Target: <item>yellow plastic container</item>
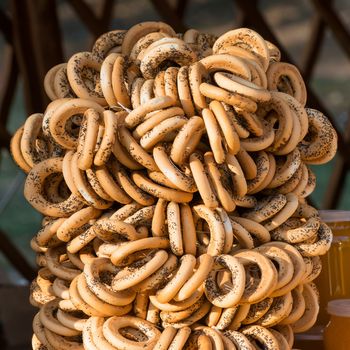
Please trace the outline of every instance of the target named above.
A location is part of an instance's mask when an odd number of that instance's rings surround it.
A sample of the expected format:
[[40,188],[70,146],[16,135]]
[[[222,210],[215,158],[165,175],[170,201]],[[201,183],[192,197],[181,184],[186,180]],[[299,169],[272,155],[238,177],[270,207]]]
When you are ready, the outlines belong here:
[[318,324],[326,325],[329,319],[329,316],[326,310],[328,302],[335,299],[350,299],[350,211],[320,211],[321,217],[331,228],[333,233],[333,239],[331,247],[328,253],[322,257],[322,272],[316,282],[320,292],[320,311],[318,319]]
[[330,320],[324,331],[324,346],[325,350],[350,350],[350,299],[336,299],[338,300],[333,300],[328,303],[327,310],[330,316]]

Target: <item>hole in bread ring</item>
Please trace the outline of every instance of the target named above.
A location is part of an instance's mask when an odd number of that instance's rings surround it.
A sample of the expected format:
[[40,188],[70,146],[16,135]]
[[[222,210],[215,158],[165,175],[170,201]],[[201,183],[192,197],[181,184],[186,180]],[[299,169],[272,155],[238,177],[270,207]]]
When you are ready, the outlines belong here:
[[256,342],[262,347],[266,349],[267,350],[272,350],[279,349],[279,345],[277,340],[271,332],[266,328],[262,326],[256,325],[250,325],[242,328],[241,331],[249,340],[255,343]]
[[182,66],[187,66],[195,62],[197,59],[195,52],[191,49],[189,45],[178,39],[172,38],[163,38],[153,43],[145,50],[144,55],[141,61],[140,68],[144,78],[149,79],[155,78],[157,72],[162,63],[169,61],[174,62],[181,67]]
[[[240,301],[242,303],[255,303],[262,300],[268,296],[275,287],[277,283],[277,272],[272,262],[265,256],[255,251],[241,250],[233,254],[238,260],[246,269],[246,283],[243,294]],[[254,276],[253,281],[249,278],[252,273]],[[254,268],[258,267],[259,271]]]
[[[68,60],[67,67],[67,74],[68,80],[73,91],[79,98],[88,99],[95,102],[102,106],[106,106],[106,101],[101,92],[98,91],[97,87],[97,83],[99,83],[99,74],[101,67],[101,60],[90,52],[81,52],[75,54]],[[86,84],[86,80],[83,76],[86,69],[91,69],[93,73],[91,79],[92,86],[91,87]]]
[[98,37],[95,42],[92,49],[92,53],[96,56],[101,57],[99,58],[104,59],[108,56],[107,55],[113,52],[120,52],[122,43],[124,39],[126,32],[125,30],[114,30],[105,33]]
[[45,180],[50,174],[62,172],[62,168],[63,158],[50,158],[39,163],[33,167],[29,173],[25,183],[24,192],[25,197],[34,208],[45,215],[56,217],[66,217],[82,208],[84,203],[80,200],[80,196],[73,193],[65,201],[57,203],[52,203],[46,200],[41,193],[42,193],[42,187]]
[[131,52],[134,46],[138,41],[140,39],[150,33],[157,32],[164,33],[171,37],[175,37],[176,35],[175,31],[167,24],[162,22],[158,22],[148,21],[150,22],[145,22],[137,24],[130,28],[125,34],[124,39],[122,43],[122,55],[129,55]]
[[[104,323],[103,328],[103,333],[105,337],[111,344],[119,349],[128,350],[151,350],[157,341],[161,334],[161,332],[151,323],[145,320],[135,317],[130,316],[126,316],[120,317],[115,316],[110,318]],[[147,341],[136,341],[130,340],[121,334],[120,330],[126,327],[130,327],[134,328],[138,330],[147,337]]]
[[210,272],[205,282],[204,286],[206,295],[209,301],[214,305],[223,308],[232,307],[239,303],[244,293],[246,281],[245,280],[245,273],[243,265],[239,261],[238,259],[229,255],[220,255],[215,259],[215,263],[227,269],[231,272],[231,280],[227,286],[228,292],[225,287],[222,291],[219,289],[216,283],[216,276],[217,272],[215,271]]
[[294,97],[302,106],[305,106],[307,95],[305,84],[303,79],[300,73],[297,68],[293,65],[288,63],[282,62],[272,62],[266,72],[268,84],[268,88],[271,90],[276,90],[288,93]]

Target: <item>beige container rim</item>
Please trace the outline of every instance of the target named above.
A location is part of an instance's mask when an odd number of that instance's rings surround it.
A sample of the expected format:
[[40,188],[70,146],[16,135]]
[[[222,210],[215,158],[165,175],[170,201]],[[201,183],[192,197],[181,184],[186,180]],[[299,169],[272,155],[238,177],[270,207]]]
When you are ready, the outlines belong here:
[[319,213],[322,220],[323,221],[327,223],[345,222],[349,222],[350,224],[350,211],[340,210],[319,210]]

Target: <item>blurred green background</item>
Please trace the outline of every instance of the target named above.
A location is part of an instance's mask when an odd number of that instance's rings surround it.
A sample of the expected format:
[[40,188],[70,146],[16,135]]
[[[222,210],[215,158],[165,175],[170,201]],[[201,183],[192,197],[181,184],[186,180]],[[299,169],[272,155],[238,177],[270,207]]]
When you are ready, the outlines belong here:
[[[29,241],[39,228],[41,217],[26,202],[23,196],[23,184],[25,177],[12,161],[7,151],[3,150],[0,159],[0,228],[5,231],[30,261],[34,264],[34,255],[29,248]],[[326,106],[335,115],[340,126],[344,127],[347,120],[350,104],[350,69],[349,60],[338,46],[333,36],[327,31],[318,62],[315,69],[311,85]],[[309,1],[305,0],[281,1],[264,0],[259,2],[262,12],[275,33],[296,62],[301,63],[305,46],[309,39],[312,19],[315,14]],[[239,13],[232,0],[190,0],[187,8],[184,22],[187,26],[211,33],[220,34],[237,26]],[[58,5],[58,12],[64,43],[64,51],[66,59],[75,52],[90,50],[93,40],[89,33],[73,12],[67,1],[59,0]],[[144,0],[117,0],[114,7],[111,29],[126,29],[137,22],[149,20],[160,20],[150,1]],[[22,90],[19,84],[7,128],[11,134],[21,125],[27,116],[24,107]],[[334,161],[324,166],[314,168],[317,175],[317,187],[312,197],[315,204],[319,204],[327,189],[327,185]],[[24,283],[23,279],[11,268],[0,252],[0,283]],[[350,0],[334,1],[334,5],[345,24],[350,27]],[[350,209],[350,198],[346,196],[350,190],[350,182],[347,178],[338,209]],[[4,39],[0,35],[0,84],[4,73],[2,49],[4,45]],[[0,0],[0,7],[5,11],[9,9],[9,0]],[[88,3],[97,8],[99,0],[89,0]]]

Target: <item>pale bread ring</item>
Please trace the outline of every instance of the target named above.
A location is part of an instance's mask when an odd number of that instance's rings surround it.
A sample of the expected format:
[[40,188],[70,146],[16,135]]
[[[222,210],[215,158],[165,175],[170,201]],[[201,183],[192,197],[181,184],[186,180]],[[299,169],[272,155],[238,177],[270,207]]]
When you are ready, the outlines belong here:
[[257,174],[257,168],[255,163],[253,159],[249,153],[242,147],[240,147],[239,152],[235,155],[243,171],[246,180],[250,180],[255,178]]
[[271,90],[279,90],[279,85],[281,82],[282,77],[287,77],[288,81],[283,83],[288,86],[288,93],[293,96],[296,100],[300,102],[302,106],[305,106],[307,95],[305,84],[301,75],[297,68],[293,65],[288,63],[282,62],[272,62],[266,72],[268,83],[268,88]]
[[83,301],[98,311],[105,316],[121,316],[127,314],[132,308],[132,304],[122,305],[124,306],[118,306],[110,304],[98,298],[89,288],[85,279],[84,274],[80,274],[77,280],[77,289],[80,296]]
[[77,149],[78,157],[77,161],[78,163],[78,167],[82,170],[90,169],[93,163],[96,145],[98,136],[100,115],[96,110],[90,108],[85,111],[84,115],[84,119],[80,128],[79,133],[78,144]]
[[289,218],[293,215],[297,208],[299,203],[298,201],[298,197],[292,193],[288,193],[286,196],[287,202],[285,206],[275,215],[271,218],[264,222],[264,227],[268,230],[270,231],[274,229],[282,224]]
[[289,256],[283,249],[276,247],[262,245],[254,249],[257,251],[268,257],[271,260],[277,265],[278,276],[278,280],[275,289],[281,288],[287,284],[292,280],[294,272],[294,268],[293,267],[292,262]]
[[176,63],[180,66],[186,66],[190,64],[195,62],[197,59],[196,55],[189,45],[180,40],[176,39],[163,38],[151,44],[145,51],[143,57],[141,61],[140,69],[145,79],[154,78],[155,76],[159,65],[166,60],[174,61]]
[[324,255],[330,248],[332,241],[332,237],[333,237],[331,229],[325,224],[326,223],[321,222],[317,234],[317,238],[316,242],[312,243],[301,242],[296,245],[297,249],[301,252],[302,255],[309,256],[313,256]]
[[66,67],[66,63],[62,63],[54,66],[45,74],[44,83],[44,89],[46,93],[50,100],[55,100],[59,97],[54,87],[54,79],[57,74],[57,73],[61,68]]
[[224,226],[220,216],[216,211],[210,209],[204,205],[197,205],[192,208],[198,216],[206,221],[209,227],[210,233],[210,240],[207,249],[207,254],[215,256],[222,254],[225,246],[225,240],[226,234]]
[[167,303],[171,301],[176,295],[185,283],[189,278],[193,272],[194,266],[195,268],[196,261],[195,257],[189,254],[187,254],[182,256],[180,260],[180,265],[178,269],[169,282],[161,289],[156,292],[156,299],[161,303]]
[[222,164],[225,160],[225,151],[223,145],[223,139],[221,135],[220,129],[215,117],[211,110],[206,108],[202,110],[202,115],[204,122],[209,141],[211,149],[214,155],[215,160],[218,164]]
[[98,350],[97,344],[107,350],[115,350],[115,348],[107,341],[103,335],[102,331],[102,327],[104,322],[104,317],[95,317],[93,316],[88,319],[85,324],[82,334],[83,345],[86,350]]
[[266,121],[262,121],[263,129],[263,133],[261,136],[255,137],[251,137],[243,139],[240,140],[241,145],[245,150],[249,152],[260,151],[266,149],[274,143],[275,138],[275,134],[273,129],[271,126],[271,124]]
[[197,266],[196,270],[190,278],[183,285],[174,298],[178,301],[183,301],[189,298],[194,294],[197,289],[199,289],[202,284],[205,280],[208,275],[209,274],[215,260],[208,254],[201,254],[197,259]]
[[306,267],[303,259],[301,255],[296,248],[291,245],[287,243],[281,242],[269,242],[264,245],[269,246],[274,246],[282,249],[286,251],[292,261],[294,268],[294,272],[292,280],[288,284],[281,288],[274,291],[270,296],[274,297],[284,295],[289,291],[293,289],[301,282],[305,275],[306,271]]
[[121,144],[122,144],[133,159],[144,167],[152,171],[157,171],[159,170],[152,156],[145,151],[140,145],[132,136],[129,131],[125,126],[121,126],[119,130],[119,139]]
[[197,302],[193,304],[185,310],[172,312],[162,311],[160,312],[160,316],[161,320],[167,324],[171,324],[173,323],[180,322],[185,319],[189,317],[194,313],[199,310],[201,306],[202,306],[204,301],[204,296],[197,301]]
[[188,78],[190,85],[191,93],[195,107],[198,113],[200,113],[203,108],[207,108],[207,103],[204,96],[200,93],[199,87],[202,82],[207,75],[207,72],[204,66],[199,62],[195,62],[188,67]]
[[274,298],[269,310],[255,323],[265,327],[271,327],[280,323],[284,319],[289,316],[292,309],[293,304],[293,300],[291,292],[289,292],[284,295]]
[[165,23],[161,22],[153,22],[145,22],[137,24],[130,28],[125,34],[124,39],[122,43],[122,55],[129,55],[132,49],[139,39],[150,33],[155,32],[159,32],[164,33],[172,37],[176,37],[176,34],[170,26]]
[[58,227],[57,232],[57,237],[62,241],[67,242],[71,240],[73,235],[76,230],[86,224],[91,220],[95,219],[101,215],[101,211],[92,207],[88,207],[80,210],[73,214],[63,223]]
[[154,85],[153,89],[155,97],[161,97],[166,96],[165,87],[165,81],[164,79],[165,75],[165,71],[161,71],[155,76],[154,81]]
[[172,343],[173,340],[177,333],[177,330],[171,326],[169,326],[165,328],[159,338],[159,339],[155,345],[154,344],[153,350],[167,350]]
[[153,218],[152,221],[152,234],[155,238],[156,237],[166,236],[166,215],[167,201],[161,198],[159,198],[156,205]]
[[[80,194],[88,204],[98,209],[105,209],[110,207],[113,202],[102,199],[104,198],[99,197],[90,184],[87,180],[83,171],[78,168],[77,163],[77,153],[75,153],[72,158],[71,163],[71,170],[73,178],[74,183],[76,187]],[[114,200],[116,200],[127,203],[132,200],[127,197],[123,196],[123,194],[119,189],[118,196],[114,196]]]
[[67,73],[67,64],[63,64],[57,71],[54,76],[53,79],[53,88],[56,94],[57,98],[71,98],[76,97],[76,96],[72,90],[68,80]]
[[223,176],[219,168],[216,163],[212,152],[206,152],[204,155],[204,160],[208,174],[217,196],[223,208],[228,212],[234,211],[236,207],[235,203],[232,198],[232,195],[226,187],[222,181]]
[[181,311],[187,309],[192,305],[202,298],[203,294],[203,289],[201,286],[201,288],[197,290],[188,298],[182,301],[175,301],[173,298],[170,302],[166,303],[161,303],[157,298],[155,295],[150,295],[149,298],[152,303],[160,310],[170,312],[174,312]]
[[298,146],[301,155],[301,159],[308,164],[322,164],[328,161],[334,157],[336,150],[337,140],[337,136],[329,120],[320,112],[314,109],[307,108],[306,111],[308,116],[309,124],[309,141],[303,140]]
[[263,183],[264,183],[266,178],[269,174],[270,168],[270,158],[266,152],[264,151],[259,151],[254,154],[253,157],[257,170],[257,174],[255,178],[252,179],[247,181],[247,193],[250,194],[254,194],[258,192],[258,189],[262,188]]
[[[31,167],[43,160],[49,157],[48,148],[47,150],[46,142],[38,137],[41,131],[41,127],[43,119],[43,115],[39,113],[35,113],[28,117],[25,122],[22,137],[21,135],[20,146],[21,154],[25,162]],[[45,146],[42,150],[37,145],[38,141],[44,141]]]
[[125,148],[121,143],[119,139],[120,138],[119,131],[120,128],[123,124],[125,117],[128,114],[125,112],[118,112],[114,115],[116,115],[116,121],[117,137],[115,137],[114,144],[112,150],[113,154],[118,161],[122,164],[129,169],[134,170],[138,170],[144,168],[141,164],[134,160],[134,158],[129,154]]
[[[196,116],[192,116],[188,121],[178,132],[172,144],[170,155],[170,157],[174,162],[175,164],[180,165],[184,163],[200,141],[200,136],[202,135],[204,123],[202,118]],[[195,142],[192,141],[196,138]],[[198,137],[194,136],[198,134]]]
[[195,109],[193,104],[191,92],[189,83],[188,72],[188,67],[186,66],[181,66],[178,72],[177,79],[177,86],[180,102],[185,113],[188,117],[191,117],[195,115]]
[[114,30],[105,33],[98,37],[95,42],[93,46],[92,51],[93,54],[98,56],[103,59],[111,52],[120,52],[122,42],[123,42],[125,35],[126,31],[124,30]]
[[293,304],[292,309],[289,315],[281,321],[280,320],[279,325],[286,325],[294,323],[302,317],[304,313],[306,305],[305,304],[305,300],[302,294],[302,288],[304,287],[296,287],[291,291],[293,299]]
[[282,159],[277,160],[277,165],[275,174],[273,178],[267,188],[275,188],[282,185],[291,178],[301,165],[301,156],[299,151],[296,147],[291,153],[289,153],[286,157],[285,163]]
[[48,122],[49,131],[53,139],[60,145],[66,149],[75,149],[79,141],[73,136],[68,133],[65,128],[67,122],[72,116],[83,113],[90,108],[95,109],[100,115],[103,111],[103,108],[98,104],[90,100],[86,99],[78,98],[80,99],[70,99],[62,101],[58,107],[53,110],[52,114]]
[[171,108],[160,110],[162,111],[156,112],[149,117],[142,123],[138,125],[135,129],[132,134],[135,139],[138,140],[144,135],[151,130],[158,124],[163,121],[169,118],[176,116],[183,116],[184,114],[183,110],[181,108],[177,107],[169,107]]
[[191,254],[195,256],[196,256],[196,231],[193,217],[191,208],[188,204],[184,203],[180,205],[180,209],[182,229],[182,236],[184,247],[184,252],[187,254]]
[[273,334],[266,328],[262,326],[256,325],[251,325],[243,327],[240,331],[250,340],[255,342],[255,339],[258,343],[265,347],[266,350],[274,350],[279,349],[279,345],[277,340]]
[[255,112],[257,109],[257,104],[253,101],[241,95],[227,91],[221,88],[211,84],[205,83],[201,83],[200,88],[200,92],[206,97],[213,100],[217,100],[223,102],[232,106],[239,109],[243,109],[249,112]]
[[315,324],[319,310],[319,305],[318,296],[313,287],[309,284],[303,284],[303,295],[305,302],[305,311],[302,317],[297,321],[290,325],[295,333],[305,332]]
[[281,194],[277,194],[277,195],[266,197],[259,201],[257,206],[253,209],[249,210],[242,214],[242,217],[253,220],[259,223],[271,218],[279,212],[286,205],[287,201],[287,197]]
[[280,333],[274,329],[270,328],[269,329],[272,334],[273,334],[276,339],[278,343],[279,349],[282,350],[290,350],[290,347],[286,338]]
[[128,128],[132,128],[136,126],[142,122],[148,113],[163,109],[169,107],[175,106],[175,101],[170,97],[165,96],[163,97],[156,97],[150,100],[145,104],[141,104],[140,106],[129,113],[125,119],[125,123]]
[[209,74],[218,71],[227,71],[233,74],[240,76],[246,80],[250,81],[251,77],[250,71],[244,60],[238,57],[233,56],[228,54],[214,54],[200,60],[200,62],[205,68]]
[[219,255],[215,260],[216,264],[218,264],[223,267],[227,269],[231,272],[231,279],[230,283],[231,287],[227,293],[223,294],[219,289],[215,281],[216,277],[216,272],[214,271],[210,272],[205,282],[204,287],[205,292],[206,296],[211,303],[216,306],[223,308],[234,307],[240,302],[245,290],[245,273],[244,268],[240,261],[235,257],[228,255]]
[[178,188],[184,191],[189,192],[196,192],[197,190],[196,185],[195,187],[195,182],[192,176],[186,174],[173,164],[166,153],[165,147],[158,145],[153,148],[153,153],[154,159],[159,168],[168,179]]
[[138,59],[142,59],[143,55],[143,54],[148,47],[153,43],[165,37],[168,37],[169,35],[163,32],[150,32],[139,39],[132,48],[132,49],[129,56],[130,60],[135,61]]
[[95,155],[94,160],[94,165],[99,166],[104,165],[109,159],[113,149],[112,145],[115,143],[116,133],[117,120],[114,112],[108,110],[103,112],[104,132],[102,137],[102,141]]
[[277,325],[273,328],[277,330],[278,330],[279,333],[282,334],[287,341],[289,345],[290,349],[291,348],[293,347],[294,339],[294,334],[291,326],[287,325]]
[[141,89],[145,81],[143,78],[139,77],[138,77],[132,82],[130,90],[130,94],[132,109],[135,109],[140,106],[141,102]]
[[116,58],[120,56],[120,54],[115,53],[111,53],[106,57],[102,63],[100,73],[100,80],[101,88],[103,95],[105,98],[109,106],[117,106],[118,102],[117,98],[114,93],[112,85],[112,77],[113,67],[116,60]]
[[132,172],[131,177],[135,184],[139,187],[144,191],[156,197],[164,199],[168,201],[172,201],[180,203],[186,203],[191,201],[194,194],[186,192],[161,186],[151,181],[145,176],[139,172]]
[[145,80],[140,90],[140,106],[147,103],[154,98],[155,98],[154,89],[154,79],[148,79],[146,80]]
[[74,350],[83,350],[83,344],[77,341],[73,341],[69,340],[71,338],[61,336],[53,332],[46,328],[44,328],[45,335],[50,345],[51,346],[55,349],[60,348],[68,348]]
[[111,172],[121,188],[125,191],[127,195],[131,197],[134,201],[142,205],[147,206],[152,205],[155,201],[154,197],[143,191],[131,180],[126,170],[115,160],[110,162],[110,172]]
[[79,98],[86,99],[93,101],[98,104],[102,106],[106,106],[106,101],[102,94],[98,92],[95,85],[94,90],[93,90],[87,86],[82,76],[84,68],[88,68],[92,69],[97,72],[98,79],[101,66],[101,62],[100,58],[94,55],[90,52],[82,52],[74,54],[68,61],[67,66],[67,75],[69,83],[71,87],[74,92]]
[[219,206],[214,192],[208,178],[205,173],[205,169],[202,161],[203,157],[199,152],[195,152],[190,155],[189,163],[192,174],[200,195],[205,205],[209,208],[215,208]]
[[[139,284],[133,287],[133,291],[134,290],[138,292],[142,291],[146,292],[149,291],[153,292],[158,289],[164,286],[164,279],[168,282],[169,275],[178,267],[177,260],[176,256],[172,254],[169,254],[168,259],[162,267],[149,277],[140,282]],[[156,306],[156,303],[153,299],[152,304]]]
[[24,126],[19,127],[17,130],[11,138],[10,147],[11,154],[15,162],[20,169],[21,169],[26,173],[27,173],[31,170],[31,166],[26,162],[22,154],[22,153],[20,145],[24,129]]
[[[164,250],[157,250],[154,254],[150,254],[150,256],[144,264],[135,268],[131,272],[126,269],[123,270],[114,277],[112,281],[112,289],[116,291],[122,291],[127,290],[141,282],[161,268],[162,265],[167,261],[168,257],[168,253]],[[111,257],[113,258],[113,253]]]
[[233,154],[227,153],[226,156],[226,163],[231,175],[231,179],[233,184],[233,194],[238,197],[244,197],[247,193],[248,189],[246,180],[242,169],[239,162],[238,162],[236,158]]
[[39,313],[39,317],[40,321],[44,327],[55,333],[59,335],[68,337],[80,335],[80,331],[66,326],[61,323],[54,315],[58,309],[58,305],[59,299],[55,299],[48,302],[43,305],[40,309]]
[[227,330],[224,332],[224,336],[231,340],[235,347],[242,350],[252,350],[254,349],[252,344],[251,344],[249,340],[245,335],[240,332],[233,330]]
[[84,203],[80,200],[80,196],[73,193],[64,202],[54,203],[48,202],[42,195],[42,186],[46,178],[53,173],[58,173],[62,172],[62,168],[63,158],[50,158],[39,163],[34,166],[29,173],[25,183],[24,191],[24,195],[28,202],[37,210],[45,215],[56,217],[66,217],[79,210],[82,208]]
[[237,154],[240,149],[240,142],[239,137],[237,134],[234,126],[231,119],[220,102],[213,100],[209,105],[209,107],[216,119],[216,120],[225,139],[228,150],[229,153],[233,154]]
[[270,55],[268,47],[266,41],[256,32],[250,29],[246,28],[241,28],[229,31],[224,34],[217,39],[213,46],[213,53],[220,53],[223,48],[232,46],[236,46],[243,49],[249,53],[253,54],[258,60],[265,71],[269,68]]
[[214,74],[214,79],[218,86],[227,90],[231,91],[231,92],[240,94],[257,102],[266,102],[270,100],[271,96],[269,91],[247,80],[241,78],[232,74],[222,73],[218,72]]
[[169,202],[167,206],[167,218],[168,232],[171,250],[175,255],[180,256],[184,255],[184,250],[182,234],[182,230],[180,212],[180,207],[178,203],[173,202]]
[[147,237],[149,238],[144,238],[133,241],[128,242],[124,242],[115,247],[111,255],[110,259],[113,264],[118,265],[122,263],[123,259],[127,258],[127,256],[138,251],[146,249],[165,249],[169,247],[169,240],[165,238],[161,237]]
[[308,258],[311,259],[312,267],[312,269],[310,273],[305,278],[303,282],[305,283],[309,283],[315,280],[320,274],[322,270],[322,262],[320,256],[314,256]]
[[94,258],[90,264],[85,264],[84,269],[84,275],[87,284],[89,288],[98,298],[107,303],[113,305],[118,306],[122,306],[129,305],[135,299],[136,293],[130,289],[127,291],[123,291],[117,292],[112,290],[111,286],[100,279],[100,273],[104,271],[116,274],[118,270],[111,262],[109,258]]
[[268,296],[275,287],[277,283],[277,273],[275,268],[271,261],[263,255],[255,251],[241,250],[232,255],[237,258],[240,263],[244,266],[248,266],[250,264],[256,264],[259,268],[261,273],[261,277],[259,282],[248,286],[245,286],[244,292],[241,298],[241,303],[255,303],[262,300]]
[[60,246],[56,247],[49,247],[45,253],[45,257],[47,266],[51,272],[51,273],[60,278],[70,281],[74,279],[75,277],[79,275],[80,270],[79,270],[71,265],[67,265],[64,261],[61,261],[62,254],[65,254],[66,250],[65,246]]
[[296,218],[291,218],[277,228],[271,232],[272,237],[276,240],[281,240],[291,244],[300,243],[316,235],[318,230],[320,226],[320,219],[316,217],[309,218],[305,218],[306,222],[300,220]]
[[152,129],[142,136],[140,140],[140,144],[144,149],[148,151],[152,149],[158,142],[165,140],[168,135],[170,135],[174,131],[180,130],[183,125],[185,125],[188,120],[185,116],[175,116],[164,120],[157,125]]
[[253,304],[250,305],[250,307],[249,312],[246,318],[243,320],[242,324],[246,325],[248,324],[252,324],[256,322],[268,312],[273,301],[273,298],[268,297],[257,303]]
[[[161,334],[159,330],[151,323],[145,320],[135,317],[129,316],[119,317],[115,316],[110,318],[104,323],[103,328],[103,333],[106,338],[111,344],[117,348],[125,350],[141,350],[139,349],[148,350],[152,349]],[[126,338],[120,333],[120,328],[130,327],[135,328],[139,330],[146,335],[147,339],[146,341],[133,341]]]

